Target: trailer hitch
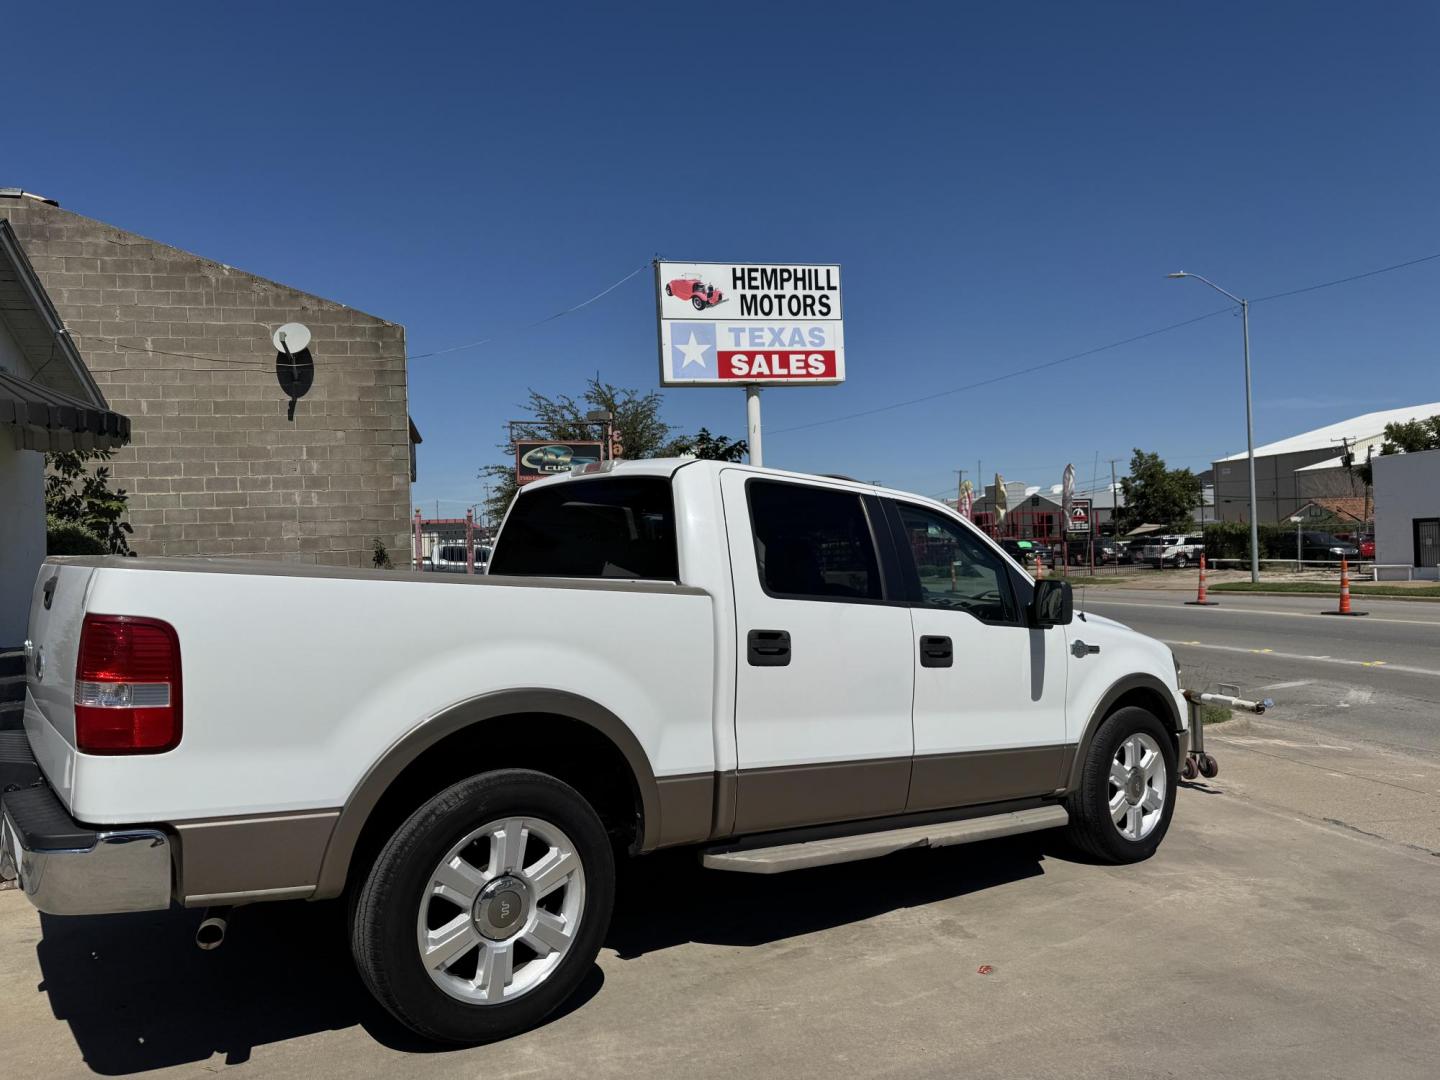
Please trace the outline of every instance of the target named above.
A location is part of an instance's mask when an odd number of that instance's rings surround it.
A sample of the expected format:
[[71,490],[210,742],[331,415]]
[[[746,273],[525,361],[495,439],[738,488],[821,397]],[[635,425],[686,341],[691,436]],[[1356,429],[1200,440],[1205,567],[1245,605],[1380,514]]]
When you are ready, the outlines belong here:
[[1218,775],[1218,764],[1215,758],[1207,753],[1204,746],[1204,727],[1200,711],[1201,705],[1216,705],[1261,715],[1274,705],[1273,700],[1268,698],[1257,701],[1240,697],[1238,687],[1225,686],[1221,689],[1233,690],[1235,693],[1209,693],[1186,689],[1181,692],[1190,706],[1188,749],[1181,764],[1181,777],[1186,780],[1195,780],[1197,776],[1211,779]]

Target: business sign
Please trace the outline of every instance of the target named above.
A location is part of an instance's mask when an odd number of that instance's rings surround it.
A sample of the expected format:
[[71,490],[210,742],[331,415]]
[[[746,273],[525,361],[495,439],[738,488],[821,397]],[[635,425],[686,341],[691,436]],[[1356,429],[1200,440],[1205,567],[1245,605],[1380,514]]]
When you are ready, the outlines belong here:
[[844,382],[845,372],[839,265],[783,264],[674,263],[656,261],[656,285],[662,386],[831,385]]
[[1088,536],[1091,531],[1091,522],[1092,500],[1088,498],[1072,498],[1070,505],[1067,522],[1067,534],[1076,535]]
[[574,467],[598,463],[602,456],[602,443],[597,441],[579,441],[519,440],[515,443],[516,453],[516,482],[521,486],[545,477],[567,472]]

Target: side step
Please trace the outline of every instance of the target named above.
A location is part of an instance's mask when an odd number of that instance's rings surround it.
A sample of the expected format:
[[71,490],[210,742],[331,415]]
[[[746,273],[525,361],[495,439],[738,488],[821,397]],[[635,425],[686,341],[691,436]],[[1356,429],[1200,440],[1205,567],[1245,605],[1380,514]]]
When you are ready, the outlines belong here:
[[737,849],[713,849],[703,852],[702,862],[706,868],[747,873],[770,874],[879,857],[908,848],[949,846],[1061,827],[1069,823],[1068,813],[1063,806],[1045,806],[982,817],[764,847]]

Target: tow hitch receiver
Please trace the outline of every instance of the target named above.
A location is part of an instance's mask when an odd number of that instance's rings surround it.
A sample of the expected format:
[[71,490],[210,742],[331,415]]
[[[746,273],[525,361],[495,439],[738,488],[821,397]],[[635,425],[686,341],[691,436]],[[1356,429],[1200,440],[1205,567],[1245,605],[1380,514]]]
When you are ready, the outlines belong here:
[[1215,758],[1205,751],[1203,723],[1199,706],[1208,704],[1246,711],[1259,715],[1275,704],[1270,698],[1257,701],[1241,698],[1238,687],[1225,686],[1221,688],[1235,693],[1208,693],[1186,689],[1181,692],[1190,706],[1189,729],[1189,746],[1181,765],[1181,777],[1186,780],[1194,780],[1198,776],[1210,779],[1218,775],[1218,764]]

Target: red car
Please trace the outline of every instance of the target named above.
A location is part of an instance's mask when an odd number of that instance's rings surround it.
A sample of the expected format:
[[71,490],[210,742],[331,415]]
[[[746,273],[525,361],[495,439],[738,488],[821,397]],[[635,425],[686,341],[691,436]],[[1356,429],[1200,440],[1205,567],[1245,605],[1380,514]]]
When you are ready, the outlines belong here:
[[723,293],[696,277],[687,276],[672,280],[665,287],[666,295],[684,300],[688,299],[697,311],[702,311],[707,307],[719,303],[723,298]]
[[1375,556],[1375,541],[1373,535],[1363,535],[1357,539],[1357,545],[1361,558],[1366,559],[1373,559]]

